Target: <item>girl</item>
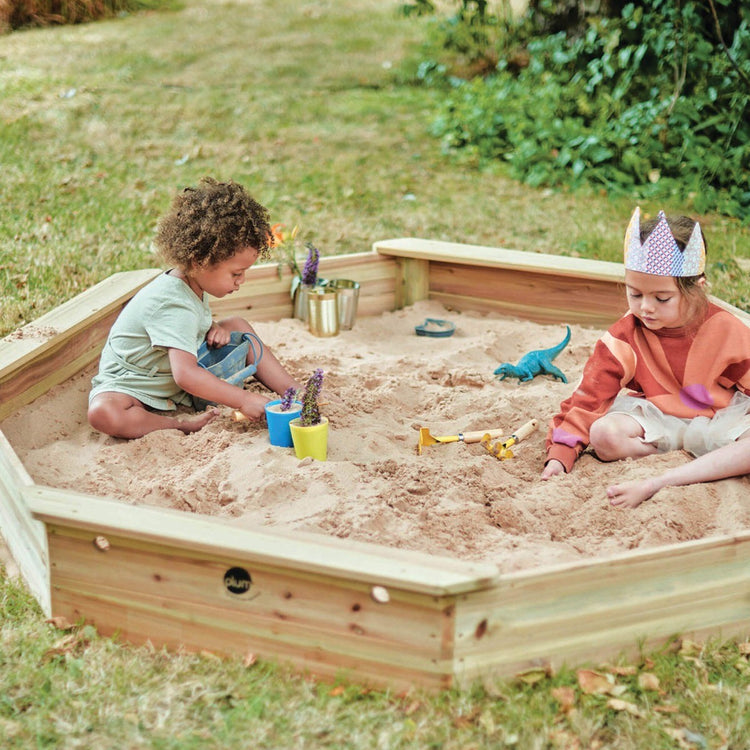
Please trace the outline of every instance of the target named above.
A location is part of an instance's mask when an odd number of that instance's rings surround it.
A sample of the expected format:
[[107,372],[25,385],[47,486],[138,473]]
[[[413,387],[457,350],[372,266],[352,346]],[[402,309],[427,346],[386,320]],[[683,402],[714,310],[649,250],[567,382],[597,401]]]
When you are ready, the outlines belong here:
[[[255,334],[248,322],[239,317],[213,322],[207,296],[223,297],[238,289],[248,268],[260,257],[267,256],[272,237],[267,210],[246,193],[239,184],[204,178],[196,188],[186,188],[175,197],[170,211],[160,220],[155,244],[172,267],[137,293],[114,322],[101,356],[98,374],[93,378],[87,419],[93,428],[117,438],[137,438],[155,430],[175,428],[187,434],[201,429],[219,414],[215,408],[184,419],[154,411],[174,411],[177,405],[192,405],[191,394],[205,401],[231,406],[253,420],[261,418],[268,398],[224,381],[199,365],[197,353],[203,341],[212,349],[229,344],[232,331]],[[246,363],[258,366],[254,377],[278,395],[290,388],[300,389],[299,384],[266,347],[261,357],[249,352]]]
[[[551,422],[547,438],[547,460],[541,479],[571,471],[575,461],[588,444],[603,462],[681,449],[698,458],[654,477],[612,485],[606,490],[612,506],[634,508],[664,487],[706,482],[750,473],[750,328],[729,312],[709,301],[705,287],[706,243],[699,225],[686,217],[668,218],[660,211],[657,219],[640,224],[640,210],[636,208],[625,236],[625,282],[629,312],[602,336],[585,366],[581,382]],[[631,392],[619,394],[623,387]]]

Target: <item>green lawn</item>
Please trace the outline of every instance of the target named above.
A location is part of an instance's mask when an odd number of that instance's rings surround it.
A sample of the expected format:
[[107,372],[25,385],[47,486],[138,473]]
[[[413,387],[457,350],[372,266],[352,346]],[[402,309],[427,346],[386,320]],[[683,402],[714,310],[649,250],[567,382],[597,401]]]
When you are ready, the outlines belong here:
[[[150,247],[155,224],[176,190],[207,174],[241,182],[270,209],[274,221],[295,225],[326,254],[358,252],[387,237],[414,236],[618,261],[632,202],[600,192],[574,193],[524,187],[505,177],[502,167],[480,171],[474,163],[446,158],[427,132],[438,93],[408,83],[401,63],[417,52],[424,22],[399,19],[395,3],[375,0],[292,0],[229,2],[188,0],[180,11],[136,15],[94,24],[20,32],[0,38],[0,204],[0,278],[3,290],[0,335],[6,334],[116,271],[158,265]],[[711,643],[702,648],[676,640],[669,647],[608,670],[611,688],[595,695],[574,669],[532,683],[511,680],[433,696],[364,690],[353,684],[322,685],[267,662],[220,661],[210,655],[172,655],[100,639],[87,627],[62,633],[46,622],[22,587],[0,574],[0,747],[168,748],[602,748],[748,748],[748,653],[734,644]],[[700,217],[709,238],[709,271],[715,294],[750,310],[750,288],[741,267],[750,257],[750,229],[719,215]]]

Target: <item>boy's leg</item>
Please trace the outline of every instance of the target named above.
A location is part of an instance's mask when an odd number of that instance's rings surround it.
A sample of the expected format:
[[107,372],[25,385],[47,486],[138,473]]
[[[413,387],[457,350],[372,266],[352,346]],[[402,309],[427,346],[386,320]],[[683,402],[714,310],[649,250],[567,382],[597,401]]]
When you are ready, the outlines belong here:
[[591,427],[589,439],[590,445],[600,460],[608,462],[630,457],[638,458],[656,453],[658,449],[654,444],[643,442],[644,430],[637,420],[623,413],[616,412],[607,414],[594,422]]
[[210,409],[205,412],[181,419],[156,413],[149,410],[139,401],[132,396],[116,392],[103,392],[93,397],[88,409],[88,421],[93,428],[110,436],[129,439],[141,437],[151,432],[162,429],[177,429],[187,434],[200,430],[217,416],[218,409]]
[[[257,367],[255,378],[268,388],[277,394],[282,395],[290,387],[300,390],[301,386],[287,371],[268,347],[264,346],[263,355]],[[236,331],[247,332],[257,334],[249,323],[241,317],[232,317],[220,320],[217,324],[229,332]],[[249,355],[249,360],[246,364],[253,364],[251,348]]]

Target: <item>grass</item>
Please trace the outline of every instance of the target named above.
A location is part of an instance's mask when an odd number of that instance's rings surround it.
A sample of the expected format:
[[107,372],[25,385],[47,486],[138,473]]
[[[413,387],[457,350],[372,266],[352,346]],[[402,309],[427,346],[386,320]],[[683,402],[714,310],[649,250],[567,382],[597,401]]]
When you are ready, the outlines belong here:
[[487,682],[469,689],[445,691],[436,695],[369,690],[351,682],[320,683],[289,671],[286,667],[261,660],[220,660],[209,654],[173,654],[147,647],[132,648],[98,636],[89,625],[61,631],[44,621],[29,593],[5,576],[0,574],[0,733],[3,748],[212,748],[246,748],[276,750],[283,748],[389,749],[556,748],[747,748],[750,734],[749,644],[711,643],[704,646],[677,639],[658,652],[589,671],[568,669],[558,674],[528,673],[516,680]]
[[[400,71],[422,41],[423,21],[404,21],[383,0],[294,0],[227,2],[188,0],[180,11],[147,13],[86,25],[30,30],[3,37],[0,59],[0,200],[5,209],[0,229],[1,334],[7,334],[114,272],[159,264],[150,247],[155,224],[176,190],[207,174],[240,181],[271,210],[273,220],[301,226],[301,240],[312,239],[325,255],[365,251],[379,238],[416,236],[618,261],[632,202],[601,194],[529,189],[508,179],[501,167],[480,169],[470,161],[448,160],[426,133],[439,92],[411,85]],[[676,640],[667,649],[623,663],[632,674],[610,674],[611,690],[593,695],[573,668],[557,675],[493,683],[433,696],[367,690],[350,683],[319,684],[268,662],[218,661],[210,655],[169,654],[101,639],[87,627],[62,632],[47,623],[25,590],[0,572],[0,743],[3,747],[180,748],[597,748],[748,747],[748,654],[733,643],[710,643],[699,649]],[[711,242],[709,271],[716,294],[750,310],[750,290],[738,263],[750,258],[750,229],[719,215],[701,217]]]
[[[394,4],[369,0],[280,2],[187,3],[182,11],[142,14],[92,24],[23,31],[4,37],[0,61],[2,205],[9,207],[0,226],[0,279],[3,289],[0,334],[4,335],[116,271],[155,265],[150,243],[155,224],[176,190],[208,174],[241,182],[270,209],[273,220],[299,227],[326,254],[365,251],[377,240],[395,236],[416,236],[617,260],[633,202],[601,194],[528,189],[505,177],[502,166],[480,170],[472,162],[446,158],[427,131],[439,92],[408,84],[400,62],[416,53],[425,23],[397,18]],[[702,216],[711,244],[711,276],[716,294],[750,309],[750,285],[733,258],[748,255],[750,229],[720,216]]]

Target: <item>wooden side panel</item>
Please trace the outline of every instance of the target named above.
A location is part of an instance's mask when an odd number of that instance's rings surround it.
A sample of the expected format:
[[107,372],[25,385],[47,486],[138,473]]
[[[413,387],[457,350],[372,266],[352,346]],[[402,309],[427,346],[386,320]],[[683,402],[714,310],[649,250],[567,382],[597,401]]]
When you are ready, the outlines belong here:
[[13,558],[24,580],[46,614],[50,613],[50,598],[47,544],[44,524],[32,517],[22,490],[31,486],[33,481],[16,455],[4,434],[0,431],[0,531]]
[[155,269],[116,274],[0,341],[0,420],[78,372],[98,357],[111,325],[124,304],[139,289],[160,272]]
[[640,644],[655,645],[676,634],[713,635],[727,637],[750,633],[750,533],[737,536],[696,541],[563,568],[502,578],[492,589],[460,596],[457,603],[456,634],[457,673],[465,682],[487,671],[508,674],[542,663],[558,666],[613,657],[621,652],[634,651]]
[[509,268],[486,268],[431,261],[429,276],[429,297],[455,309],[489,311],[542,323],[566,323],[608,327],[627,310],[623,288],[619,282],[599,279],[588,279],[550,273],[539,274],[532,271]]
[[[106,545],[100,540],[97,548],[95,532],[49,525],[53,612],[75,622],[84,617],[106,635],[118,634],[127,641],[193,649],[207,649],[224,654],[254,654],[294,662],[297,666],[328,677],[350,670],[361,680],[377,684],[449,686],[452,680],[453,610],[450,599],[389,589],[390,601],[381,604],[371,597],[370,587],[347,577],[314,574],[301,567],[274,566],[252,560],[252,553],[215,555],[156,544],[140,543],[128,537],[108,535]],[[247,588],[232,594],[224,581],[231,570],[234,581],[242,580],[240,571],[248,574]]]
[[[287,267],[274,264],[265,264],[250,269],[240,290],[224,298],[211,300],[212,310],[217,318],[239,315],[251,321],[274,320],[292,316],[293,310],[290,292],[293,276]],[[393,259],[372,252],[353,255],[333,256],[320,259],[319,276],[326,279],[344,278],[359,282],[358,316],[375,315],[395,309],[397,264]]]

